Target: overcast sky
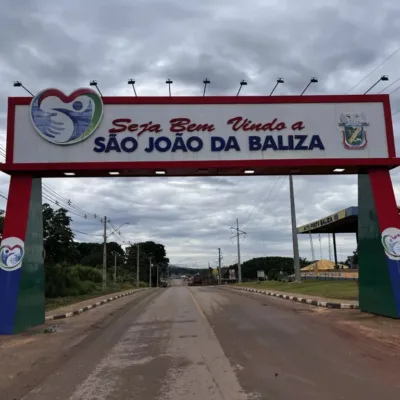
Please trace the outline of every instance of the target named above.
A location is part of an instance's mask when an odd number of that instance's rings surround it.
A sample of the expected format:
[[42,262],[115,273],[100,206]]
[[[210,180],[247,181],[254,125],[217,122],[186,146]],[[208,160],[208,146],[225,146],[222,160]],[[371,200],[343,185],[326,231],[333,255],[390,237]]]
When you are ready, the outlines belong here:
[[[0,43],[0,142],[5,146],[6,102],[7,96],[26,95],[21,88],[13,88],[12,82],[19,79],[34,93],[48,87],[57,87],[68,93],[96,78],[104,95],[132,95],[132,88],[125,84],[129,78],[136,78],[138,95],[165,95],[169,92],[164,80],[170,77],[174,80],[172,95],[202,95],[202,79],[212,80],[207,93],[211,95],[236,94],[240,79],[248,80],[242,95],[269,94],[277,77],[285,77],[285,84],[278,87],[277,94],[299,94],[312,76],[319,77],[319,83],[311,86],[308,93],[329,94],[362,93],[384,74],[390,75],[390,83],[380,83],[372,92],[377,93],[399,78],[400,50],[355,88],[353,86],[395,52],[400,42],[400,2],[396,0],[300,0],[157,0],[95,0],[59,2],[43,0],[3,0],[1,4],[0,25],[2,39]],[[203,267],[209,262],[216,266],[217,248],[221,247],[226,265],[237,261],[236,246],[229,229],[239,219],[242,229],[248,233],[242,241],[242,260],[265,255],[292,256],[288,177],[225,177],[221,178],[79,179],[47,179],[43,182],[81,208],[71,206],[74,230],[100,236],[102,227],[96,215],[108,215],[114,227],[130,222],[120,230],[125,241],[154,240],[164,244],[172,264]],[[298,226],[357,203],[357,177],[316,176],[294,178]],[[339,235],[337,240],[339,260],[351,254],[356,245],[354,235]],[[300,256],[311,258],[309,237],[300,236]],[[0,173],[0,194],[8,195],[9,177]],[[400,194],[400,171],[391,173],[398,201]],[[391,95],[392,111],[400,110],[400,90]],[[396,144],[400,145],[400,112],[394,116]],[[322,258],[329,258],[328,238],[324,234],[321,238]],[[101,241],[100,237],[76,233],[76,239]],[[315,257],[320,258],[320,238],[314,235]],[[389,93],[400,86],[400,80],[384,92]],[[50,199],[62,198],[50,193],[47,185],[45,190]],[[0,207],[5,208],[5,200],[1,199]]]

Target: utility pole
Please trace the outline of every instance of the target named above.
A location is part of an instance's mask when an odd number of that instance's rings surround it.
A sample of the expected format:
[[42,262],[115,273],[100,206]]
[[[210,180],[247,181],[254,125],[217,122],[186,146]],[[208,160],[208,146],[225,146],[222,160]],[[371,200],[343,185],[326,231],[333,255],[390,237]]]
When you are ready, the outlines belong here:
[[219,265],[218,263],[219,267],[218,266],[219,270],[219,276],[218,283],[220,286],[221,282],[221,257],[222,259],[221,254],[221,250],[222,249],[218,248],[219,255],[218,259]]
[[293,251],[294,259],[295,281],[300,282],[301,281],[300,272],[300,266],[299,253],[296,220],[295,202],[294,195],[293,180],[292,175],[289,175],[290,197],[291,214],[292,230]]
[[152,265],[151,260],[152,262],[152,256],[149,256],[149,288],[151,288],[151,271]]
[[237,244],[238,260],[238,264],[237,262],[238,268],[238,279],[239,283],[242,283],[241,263],[240,256],[240,235],[245,234],[247,233],[239,229],[239,223],[237,218],[236,223],[237,221],[236,228],[232,227],[229,229],[232,229],[236,231],[236,235],[235,234],[232,238],[236,236],[237,239]]
[[158,263],[156,267],[157,269],[157,289],[159,286],[159,265]]
[[103,269],[102,273],[103,287],[103,291],[105,291],[106,287],[106,279],[107,275],[106,271],[107,267],[107,244],[106,246],[107,240],[107,218],[105,215],[104,220],[104,230],[103,239],[104,243],[103,248]]
[[[293,252],[294,260],[295,282],[301,282],[300,267],[299,250],[298,246],[297,227],[296,221],[295,202],[293,183],[293,176],[289,175],[290,200],[292,231]],[[318,79],[316,77],[312,77],[309,82],[305,88],[299,96],[303,96],[306,91],[312,83],[318,83]],[[311,231],[310,233],[310,237],[312,252],[314,255],[314,251],[312,242]]]
[[236,227],[237,233],[237,242],[238,260],[238,275],[239,283],[242,283],[241,265],[240,254],[240,246],[239,227],[238,218],[237,220],[237,229]]
[[311,249],[311,260],[314,261],[316,260],[315,255],[314,249],[312,236],[311,231],[310,229],[309,234]]
[[328,247],[329,257],[329,261],[332,261],[331,243],[331,237],[329,232],[328,234]]
[[113,275],[114,280],[114,284],[118,283],[117,282],[117,254],[115,251],[114,255],[115,259],[114,257],[114,277]]
[[321,236],[319,233],[319,238],[320,252],[320,259],[321,261],[323,257],[322,254],[322,249],[321,240]]
[[139,288],[139,258],[140,246],[138,242],[137,247],[137,257],[136,274],[137,274],[136,279],[136,287]]

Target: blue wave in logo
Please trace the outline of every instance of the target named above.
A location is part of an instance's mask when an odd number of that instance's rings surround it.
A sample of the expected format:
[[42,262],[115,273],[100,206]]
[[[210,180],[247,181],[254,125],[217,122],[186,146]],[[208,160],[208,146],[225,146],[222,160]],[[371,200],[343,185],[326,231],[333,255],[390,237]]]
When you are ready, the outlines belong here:
[[[82,111],[83,105],[81,101],[77,100],[71,105],[74,110],[70,110],[62,108],[55,108],[51,110],[55,112],[44,111],[39,107],[40,96],[34,99],[31,109],[32,120],[36,127],[42,134],[50,139],[55,139],[54,142],[67,143],[75,140],[82,136],[87,130],[92,120],[94,112],[92,101],[90,101],[86,109]],[[72,123],[73,129],[66,139],[57,142],[57,138],[68,129],[63,121],[57,120],[57,113],[61,113],[68,117]]]
[[1,248],[1,262],[4,267],[7,267],[12,268],[19,264],[19,263],[22,259],[24,254],[23,249],[19,246],[17,246],[11,249],[10,248],[9,246],[5,246]]

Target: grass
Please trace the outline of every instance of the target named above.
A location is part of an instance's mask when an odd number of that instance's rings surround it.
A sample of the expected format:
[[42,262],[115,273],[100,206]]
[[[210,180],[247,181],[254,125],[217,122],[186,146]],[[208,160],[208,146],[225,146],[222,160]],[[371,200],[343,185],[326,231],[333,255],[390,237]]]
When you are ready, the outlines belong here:
[[116,285],[112,284],[107,287],[104,292],[100,286],[99,289],[87,294],[82,295],[72,296],[53,298],[45,298],[45,310],[48,311],[67,306],[83,301],[102,296],[118,292],[133,289],[137,287],[129,284],[122,284]]
[[239,284],[237,286],[252,287],[262,289],[267,289],[285,292],[300,294],[317,296],[335,299],[352,300],[358,300],[358,281],[330,281],[326,280],[320,281],[307,280],[300,283],[289,282],[289,283],[273,281],[262,282],[260,283],[255,282]]

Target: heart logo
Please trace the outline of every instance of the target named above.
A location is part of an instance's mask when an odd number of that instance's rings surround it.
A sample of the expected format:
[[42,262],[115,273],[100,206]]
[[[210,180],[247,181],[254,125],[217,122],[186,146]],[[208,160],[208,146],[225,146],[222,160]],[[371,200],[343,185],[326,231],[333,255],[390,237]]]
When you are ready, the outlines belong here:
[[14,237],[10,237],[2,240],[0,247],[0,268],[6,271],[12,271],[17,269],[21,267],[24,254],[24,243],[21,239]]
[[67,96],[58,89],[49,88],[39,92],[32,100],[30,107],[30,113],[31,121],[37,133],[44,139],[51,143],[58,145],[69,145],[81,142],[93,134],[100,124],[103,114],[103,103],[101,98],[95,91],[86,88],[78,89]]
[[400,260],[400,230],[396,228],[391,227],[386,229],[382,232],[381,239],[382,244],[386,253],[387,257],[393,260]]

